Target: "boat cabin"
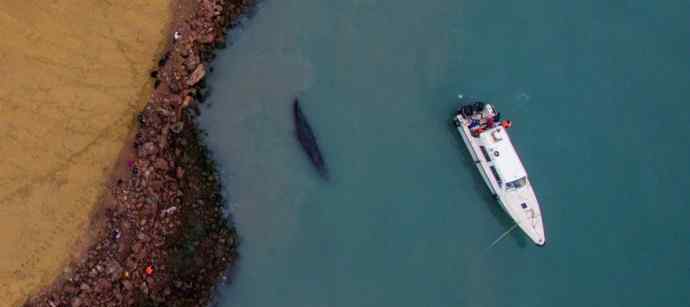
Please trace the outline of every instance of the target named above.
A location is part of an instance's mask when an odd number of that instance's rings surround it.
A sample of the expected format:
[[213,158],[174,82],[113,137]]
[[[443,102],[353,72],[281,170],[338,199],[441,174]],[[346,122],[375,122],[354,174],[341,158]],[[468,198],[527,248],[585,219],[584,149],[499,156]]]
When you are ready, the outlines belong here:
[[479,136],[479,143],[482,154],[482,158],[489,164],[492,174],[501,187],[507,190],[513,190],[521,188],[527,184],[527,174],[520,160],[504,127],[500,126],[495,127],[483,132]]

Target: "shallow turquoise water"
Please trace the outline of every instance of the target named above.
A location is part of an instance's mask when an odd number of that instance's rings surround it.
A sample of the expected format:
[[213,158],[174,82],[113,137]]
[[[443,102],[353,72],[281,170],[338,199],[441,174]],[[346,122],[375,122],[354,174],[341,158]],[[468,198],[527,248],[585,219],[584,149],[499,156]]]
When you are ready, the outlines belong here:
[[[233,214],[242,236],[241,259],[232,284],[221,288],[220,306],[690,306],[690,208],[687,200],[690,147],[687,136],[690,87],[690,3],[679,1],[648,2],[642,1],[522,1],[509,4],[504,1],[285,0],[264,2],[255,16],[234,34],[234,45],[220,53],[210,82],[213,92],[201,123],[209,131],[208,142],[221,165]],[[542,206],[549,244],[537,249],[517,230],[491,250],[486,249],[511,223],[493,201],[449,123],[459,92],[492,101],[514,124],[510,133],[530,174]],[[331,183],[321,181],[293,137],[289,102],[294,95],[300,95],[334,177]]]

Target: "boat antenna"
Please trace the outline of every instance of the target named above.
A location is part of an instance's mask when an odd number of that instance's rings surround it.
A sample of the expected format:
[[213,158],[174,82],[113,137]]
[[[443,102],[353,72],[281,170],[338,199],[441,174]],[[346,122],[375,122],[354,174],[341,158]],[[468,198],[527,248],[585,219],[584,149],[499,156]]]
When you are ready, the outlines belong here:
[[516,222],[513,226],[506,231],[497,238],[487,249],[488,250],[492,249],[495,245],[496,245],[502,240],[518,226],[518,225]]

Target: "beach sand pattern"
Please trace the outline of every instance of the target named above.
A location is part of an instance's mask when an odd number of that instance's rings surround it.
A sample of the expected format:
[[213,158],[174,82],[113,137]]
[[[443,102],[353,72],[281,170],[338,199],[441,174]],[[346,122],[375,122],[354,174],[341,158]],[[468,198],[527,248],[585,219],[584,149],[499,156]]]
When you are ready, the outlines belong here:
[[29,0],[2,0],[0,5],[0,73],[2,80],[0,95],[0,307],[13,306],[23,301],[28,294],[50,283],[62,270],[79,244],[97,200],[102,196],[104,184],[134,122],[134,114],[143,106],[151,91],[148,72],[155,65],[154,59],[163,47],[165,30],[170,19],[169,0],[138,0],[110,2],[93,0],[64,2]]

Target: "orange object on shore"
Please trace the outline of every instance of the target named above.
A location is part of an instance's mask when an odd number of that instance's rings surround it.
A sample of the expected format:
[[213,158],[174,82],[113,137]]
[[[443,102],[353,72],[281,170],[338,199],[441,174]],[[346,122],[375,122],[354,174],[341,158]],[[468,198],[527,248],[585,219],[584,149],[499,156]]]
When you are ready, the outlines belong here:
[[148,266],[145,270],[145,272],[148,276],[149,275],[153,274],[154,270],[152,266]]
[[501,123],[502,126],[507,129],[508,127],[509,129],[512,125],[512,122],[509,120],[503,120]]

